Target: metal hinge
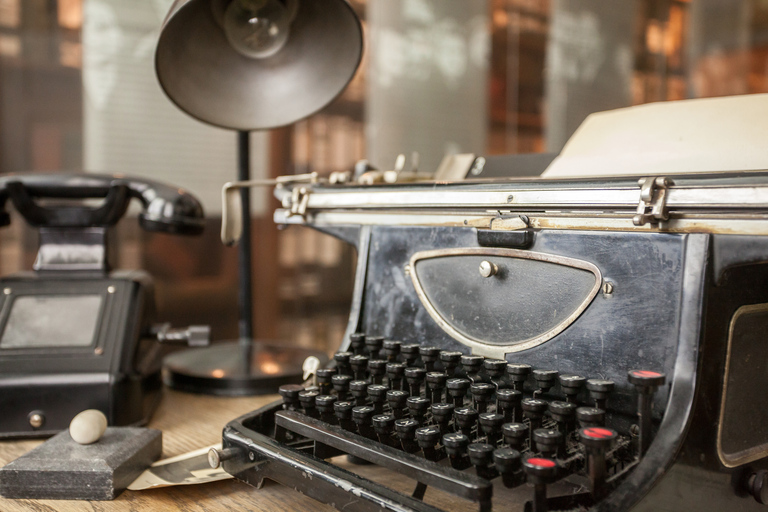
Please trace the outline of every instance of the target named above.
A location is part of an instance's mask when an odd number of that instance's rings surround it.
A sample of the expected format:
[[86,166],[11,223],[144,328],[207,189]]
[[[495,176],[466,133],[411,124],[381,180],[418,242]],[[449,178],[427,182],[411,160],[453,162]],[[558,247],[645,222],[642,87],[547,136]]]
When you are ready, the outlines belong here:
[[674,184],[671,180],[665,177],[648,177],[639,179],[638,183],[641,188],[640,199],[636,213],[633,217],[633,224],[637,226],[642,226],[648,223],[655,223],[668,220],[669,214],[666,206],[668,187]]
[[297,215],[303,218],[306,212],[310,194],[310,189],[306,187],[296,187],[292,189],[290,208],[288,215],[289,217]]

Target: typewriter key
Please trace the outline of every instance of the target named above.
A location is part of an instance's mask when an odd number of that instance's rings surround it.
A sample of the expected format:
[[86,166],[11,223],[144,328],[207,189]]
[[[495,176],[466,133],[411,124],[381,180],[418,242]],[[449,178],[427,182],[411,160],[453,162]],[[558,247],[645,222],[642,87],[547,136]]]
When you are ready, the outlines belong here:
[[443,434],[447,433],[449,429],[449,423],[453,416],[455,408],[453,404],[445,403],[433,403],[430,407],[430,411],[435,421]]
[[366,372],[368,364],[369,358],[366,356],[358,354],[351,357],[349,361],[350,366],[353,372],[354,376],[356,380],[366,380]]
[[389,362],[386,366],[386,373],[390,389],[397,390],[402,390],[402,382],[404,375],[406,367],[404,363]]
[[453,351],[441,351],[439,356],[442,364],[449,378],[453,377],[455,374],[455,369],[458,365],[463,354],[461,352]]
[[352,409],[352,419],[357,426],[358,433],[367,438],[374,439],[377,437],[372,425],[372,418],[375,413],[373,406],[357,406]]
[[529,436],[529,429],[527,425],[523,423],[515,422],[517,423],[506,423],[502,425],[502,433],[505,443],[516,450],[521,451],[524,449],[525,441]]
[[354,399],[357,406],[362,406],[366,404],[366,399],[368,395],[367,389],[369,385],[368,381],[364,380],[354,380],[349,383],[349,394],[351,394]]
[[495,446],[485,443],[474,443],[467,446],[467,451],[471,464],[475,466],[476,472],[479,477],[491,480],[499,475],[498,474],[495,468],[493,458],[493,451],[495,450]]
[[283,400],[283,410],[296,410],[299,405],[299,393],[304,390],[303,386],[296,384],[287,384],[279,387],[278,392],[281,396]]
[[522,416],[521,401],[523,397],[523,392],[513,389],[500,389],[496,392],[497,402],[497,410],[504,415],[506,421],[514,422],[518,422],[522,421]]
[[392,434],[394,431],[394,427],[396,419],[392,414],[380,414],[372,417],[372,422],[374,430],[376,433],[380,442],[385,445],[399,448],[400,445],[393,439]]
[[386,394],[386,399],[392,412],[396,419],[400,419],[404,417],[404,412],[407,407],[407,400],[409,396],[407,392],[400,390],[389,390]]
[[427,373],[425,369],[416,367],[409,367],[405,369],[405,378],[409,387],[411,396],[420,396],[421,392],[421,386],[425,379]]
[[446,381],[446,385],[449,395],[452,397],[455,407],[463,407],[465,396],[471,384],[470,380],[463,378],[451,378]]
[[494,464],[498,472],[502,477],[505,487],[512,488],[522,483],[520,478],[517,477],[521,467],[521,455],[519,451],[509,448],[500,448],[493,451],[493,458]]
[[459,429],[462,433],[469,437],[472,437],[472,431],[477,421],[479,414],[473,407],[462,407],[454,409],[454,418]]
[[432,461],[436,461],[440,459],[443,454],[435,448],[441,437],[440,429],[435,426],[425,426],[417,429],[415,432],[417,443],[422,450],[425,458]]
[[353,378],[351,375],[333,375],[331,379],[333,388],[337,393],[338,399],[343,401],[347,399],[349,389],[349,385]]
[[552,483],[557,479],[558,469],[555,461],[546,458],[532,457],[523,462],[524,469],[528,482],[534,484],[534,489],[533,512],[547,512],[546,485]]
[[318,395],[315,399],[315,406],[319,412],[322,420],[332,424],[337,424],[336,418],[334,412],[334,405],[338,398],[332,395]]
[[470,392],[473,398],[475,409],[480,413],[486,412],[488,403],[492,401],[494,392],[495,392],[496,388],[493,384],[487,383],[477,383],[470,386]]
[[395,421],[395,430],[399,439],[400,439],[403,450],[409,453],[414,453],[418,451],[419,447],[415,440],[415,431],[419,426],[418,422],[412,419],[400,419]]
[[652,399],[658,387],[665,383],[665,374],[653,371],[645,370],[632,370],[628,372],[628,379],[630,383],[634,385],[638,393],[639,438],[639,452],[640,457],[644,456],[650,444],[652,405]]
[[409,397],[406,401],[411,417],[417,421],[420,425],[424,425],[426,414],[430,406],[430,401],[422,397],[415,396],[417,397]]
[[340,426],[346,430],[352,431],[356,431],[356,426],[352,419],[352,410],[355,406],[353,402],[341,401],[334,402],[334,413],[338,421]]
[[558,379],[558,372],[554,370],[533,370],[533,375],[539,389],[534,394],[534,395],[546,393],[555,385]]
[[577,408],[575,404],[563,401],[554,401],[549,403],[549,412],[551,417],[558,424],[558,430],[564,434],[567,434],[572,424],[575,417]]
[[467,455],[467,449],[470,443],[469,437],[461,433],[448,433],[443,436],[442,441],[446,451],[450,459],[451,466],[455,469],[462,470],[468,468],[471,464],[471,463]]
[[389,389],[387,386],[379,384],[368,385],[367,391],[368,395],[377,414],[381,414],[383,411],[383,406],[386,401]]
[[588,379],[586,385],[591,398],[595,401],[595,408],[606,410],[606,402],[608,397],[615,387],[615,383],[611,380],[597,379]]
[[402,344],[400,348],[400,352],[402,355],[405,364],[409,367],[414,366],[419,356],[419,344]]
[[558,451],[564,440],[564,435],[556,429],[539,428],[533,431],[533,439],[536,451],[540,452],[544,457],[551,458],[557,458]]
[[367,336],[365,342],[366,348],[370,359],[379,359],[381,350],[383,345],[384,338],[379,336]]
[[586,381],[584,377],[576,375],[561,375],[559,378],[561,388],[566,396],[566,401],[572,403],[577,403],[577,399],[578,395],[585,385]]
[[524,384],[532,370],[531,365],[520,363],[509,363],[506,368],[506,373],[512,384],[514,389],[520,391],[524,391]]
[[387,361],[380,359],[370,359],[368,362],[368,368],[371,378],[372,384],[382,384],[382,378],[386,373],[386,369]]
[[335,362],[338,369],[339,374],[352,374],[352,370],[349,364],[350,359],[354,354],[351,352],[336,352],[333,357]]
[[443,401],[443,390],[445,389],[448,376],[443,372],[433,372],[435,371],[426,373],[426,378],[427,386],[430,391],[431,399],[433,403],[439,403]]
[[431,372],[435,371],[435,363],[439,360],[440,349],[436,347],[432,346],[426,347],[420,347],[419,352],[421,359],[427,372]]
[[596,427],[601,427],[605,425],[605,412],[603,409],[587,407],[580,407],[576,409],[576,414],[577,420],[581,428]]
[[366,341],[366,337],[365,333],[359,332],[350,335],[350,347],[352,348],[352,352],[356,355],[362,355],[365,353]]
[[483,367],[492,382],[499,388],[506,370],[507,363],[505,360],[497,359],[485,359],[483,362]]
[[298,399],[301,404],[303,410],[305,415],[315,418],[319,416],[316,407],[316,397],[320,395],[319,391],[315,389],[310,390],[306,390],[302,391],[298,394]]
[[611,447],[617,437],[617,433],[614,430],[601,427],[582,428],[579,432],[580,441],[584,446],[587,457],[587,465],[590,482],[590,490],[595,498],[601,497],[604,491],[604,486],[606,475],[606,453]]
[[486,436],[488,444],[496,445],[501,435],[501,428],[505,421],[504,416],[496,413],[480,413],[478,419],[481,430]]
[[384,340],[383,345],[383,352],[386,359],[390,364],[396,362],[401,349],[401,342],[393,340]]
[[338,372],[336,368],[319,368],[316,372],[316,376],[319,389],[321,393],[326,395],[330,394],[332,387],[332,376],[337,374]]
[[479,373],[483,367],[484,357],[477,355],[463,355],[460,359],[461,366],[468,378],[474,382],[479,379]]

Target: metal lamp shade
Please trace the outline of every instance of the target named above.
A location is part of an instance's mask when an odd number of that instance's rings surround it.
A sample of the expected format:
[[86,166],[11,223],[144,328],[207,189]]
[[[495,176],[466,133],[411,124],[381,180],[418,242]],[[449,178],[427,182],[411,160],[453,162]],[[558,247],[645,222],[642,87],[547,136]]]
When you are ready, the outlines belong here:
[[199,120],[219,127],[244,131],[272,128],[291,124],[320,110],[334,99],[351,80],[360,62],[362,51],[362,31],[359,19],[345,0],[299,0],[297,14],[291,25],[288,41],[276,55],[262,59],[251,59],[240,54],[229,44],[222,28],[215,20],[210,0],[177,0],[173,5],[162,27],[155,58],[156,72],[161,86],[172,101],[181,109]]

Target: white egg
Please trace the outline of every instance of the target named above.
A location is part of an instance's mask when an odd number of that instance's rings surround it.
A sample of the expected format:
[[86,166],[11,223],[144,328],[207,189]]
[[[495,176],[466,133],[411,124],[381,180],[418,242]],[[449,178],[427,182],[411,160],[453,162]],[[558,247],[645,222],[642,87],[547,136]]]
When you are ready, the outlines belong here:
[[80,444],[90,444],[99,440],[107,428],[107,418],[100,410],[90,409],[81,412],[72,419],[69,429],[70,435],[73,440]]

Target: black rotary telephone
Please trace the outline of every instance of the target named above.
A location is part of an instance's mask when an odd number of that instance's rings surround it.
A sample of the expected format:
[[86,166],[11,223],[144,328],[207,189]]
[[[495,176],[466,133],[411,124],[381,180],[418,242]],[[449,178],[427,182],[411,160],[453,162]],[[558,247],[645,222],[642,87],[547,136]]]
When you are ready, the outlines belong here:
[[[85,409],[100,409],[107,417],[110,425],[130,425],[146,423],[159,397],[161,342],[184,341],[191,345],[208,344],[208,327],[200,326],[178,329],[153,324],[155,310],[153,285],[150,276],[142,271],[111,271],[107,256],[107,234],[125,213],[132,198],[143,205],[138,220],[144,230],[184,235],[198,235],[204,228],[203,208],[195,197],[179,188],[157,182],[119,175],[58,174],[25,174],[0,176],[0,227],[11,223],[7,208],[9,201],[29,224],[39,230],[40,245],[33,271],[0,278],[0,411],[0,437],[45,436],[66,428],[74,415]],[[82,203],[88,199],[103,199],[97,207]]]

